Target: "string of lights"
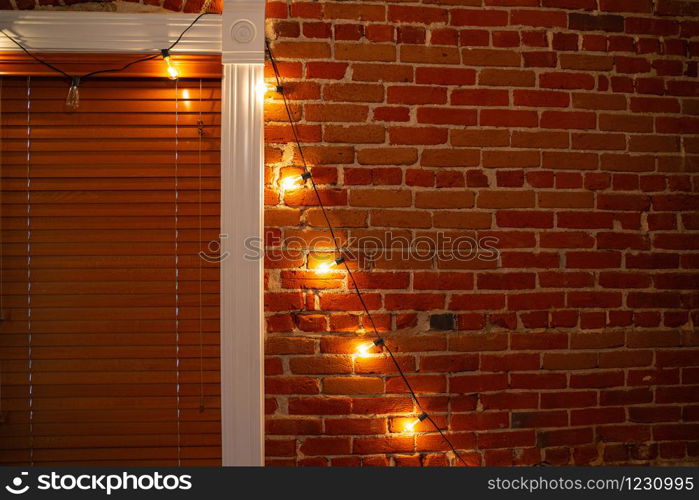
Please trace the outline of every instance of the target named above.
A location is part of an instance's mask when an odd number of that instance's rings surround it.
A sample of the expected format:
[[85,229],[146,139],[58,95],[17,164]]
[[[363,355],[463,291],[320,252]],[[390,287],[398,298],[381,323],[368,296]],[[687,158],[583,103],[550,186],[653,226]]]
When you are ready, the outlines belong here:
[[[265,85],[262,90],[274,91],[281,95],[294,140],[304,171],[300,174],[287,177],[280,182],[283,189],[295,189],[304,187],[309,181],[333,242],[335,259],[319,264],[317,271],[327,272],[335,268],[344,268],[351,286],[358,299],[375,339],[361,344],[357,348],[358,355],[366,355],[373,353],[386,353],[389,357],[419,412],[417,416],[405,426],[405,432],[414,432],[416,425],[427,420],[440,435],[458,460],[464,465],[468,465],[449,438],[423,406],[394,353],[381,335],[353,273],[344,255],[335,230],[325,206],[306,159],[279,69],[268,41],[265,40],[265,51],[273,68],[276,85]],[[180,75],[172,62],[170,51],[181,41],[184,36],[206,13],[202,13],[194,19],[172,44],[158,53],[140,58],[127,63],[120,67],[103,69],[80,75],[72,75],[33,54],[17,40],[1,29],[0,32],[33,59],[71,81],[66,104],[75,110],[79,105],[79,85],[85,80],[101,74],[122,72],[134,65],[161,57],[165,63],[168,77],[176,81]]]
[[342,266],[346,272],[350,283],[370,324],[373,333],[376,339],[359,345],[357,350],[359,354],[367,354],[378,349],[387,354],[395,367],[412,399],[420,412],[417,417],[405,426],[405,431],[412,432],[418,424],[426,420],[433,426],[447,444],[457,459],[464,465],[468,465],[449,438],[424,408],[416,394],[393,352],[380,334],[352,271],[344,255],[335,231],[319,191],[305,157],[296,126],[279,69],[268,41],[266,39],[265,46],[274,74],[276,86],[272,87],[265,87],[269,90],[273,89],[281,95],[285,110],[299,155],[303,173],[285,178],[281,184],[285,189],[302,188],[308,181],[314,193],[332,240],[336,259],[321,263],[317,269],[321,272],[327,272],[336,267]]
[[170,51],[179,44],[183,37],[201,18],[212,13],[205,12],[200,14],[183,30],[175,41],[167,48],[161,49],[159,53],[139,58],[129,62],[119,67],[113,68],[108,68],[94,71],[81,75],[72,75],[52,64],[38,57],[32,53],[17,40],[0,28],[1,33],[30,57],[46,67],[68,79],[70,83],[68,94],[66,100],[66,105],[75,110],[79,107],[79,86],[85,80],[102,74],[123,72],[132,66],[140,63],[156,59],[160,57],[166,63],[168,76],[171,80],[175,80],[179,77],[179,73],[171,59]]

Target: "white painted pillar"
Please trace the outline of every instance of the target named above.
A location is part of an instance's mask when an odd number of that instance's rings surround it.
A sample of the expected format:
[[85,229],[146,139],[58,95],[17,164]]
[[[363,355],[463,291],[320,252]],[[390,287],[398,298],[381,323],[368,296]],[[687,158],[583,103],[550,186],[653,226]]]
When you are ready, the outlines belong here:
[[264,0],[225,0],[221,36],[223,72],[221,121],[221,230],[222,236],[221,255],[226,257],[221,262],[221,362],[222,452],[223,466],[247,466],[264,465],[264,409],[263,358],[264,329],[263,316],[263,259],[251,260],[245,258],[247,238],[257,238],[259,247],[263,233],[263,97],[259,91],[264,69]]

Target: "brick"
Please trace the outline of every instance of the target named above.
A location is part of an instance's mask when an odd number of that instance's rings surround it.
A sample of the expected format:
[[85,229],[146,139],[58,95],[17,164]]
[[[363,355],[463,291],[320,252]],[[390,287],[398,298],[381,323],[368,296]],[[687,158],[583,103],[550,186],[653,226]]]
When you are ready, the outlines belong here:
[[364,44],[338,42],[334,44],[335,58],[338,60],[363,61],[377,61],[392,62],[396,60],[396,46],[389,44]]
[[328,394],[348,395],[355,394],[379,394],[384,392],[384,383],[381,378],[373,377],[327,377],[323,379],[323,393]]
[[567,408],[580,408],[596,406],[597,402],[597,393],[593,391],[568,391],[566,392],[550,392],[541,394],[540,408],[544,409]]
[[589,428],[582,428],[559,430],[552,430],[539,432],[537,436],[537,446],[547,448],[557,446],[565,446],[584,445],[593,442],[593,429]]
[[305,108],[307,121],[332,122],[355,122],[366,121],[368,114],[368,109],[366,106],[356,105],[330,104],[307,104]]
[[533,430],[518,430],[516,431],[511,431],[491,432],[478,434],[478,448],[482,449],[501,448],[509,448],[527,446],[533,446],[535,442],[535,435]]
[[579,47],[579,43],[580,37],[578,34],[570,33],[553,33],[552,48],[559,51],[577,51]]
[[536,127],[538,124],[538,117],[536,111],[510,110],[499,110],[483,109],[480,113],[480,126],[508,127]]
[[483,49],[477,49],[465,48],[461,53],[463,65],[480,67],[484,66],[488,67],[492,66],[509,67],[519,67],[521,58],[519,54],[515,52],[507,50]]
[[561,92],[541,91],[515,90],[514,93],[514,105],[519,106],[546,107],[569,107],[570,98],[569,95]]
[[418,67],[415,71],[415,80],[417,84],[442,85],[473,85],[476,81],[476,74],[475,70],[470,69]]
[[422,27],[410,26],[399,26],[397,29],[397,42],[407,44],[420,44],[425,43],[426,37],[426,29]]
[[568,21],[566,14],[562,12],[547,10],[513,10],[511,14],[511,25],[522,25],[538,27],[567,27]]
[[487,86],[527,87],[534,87],[536,83],[536,77],[533,71],[512,70],[500,69],[484,69],[480,71],[478,81],[480,85]]
[[507,130],[490,129],[488,130],[452,130],[450,133],[450,141],[453,146],[480,147],[479,146],[509,146],[509,134]]
[[534,193],[531,191],[504,191],[483,191],[479,193],[477,200],[477,206],[480,208],[525,208],[534,206]]
[[352,79],[356,81],[373,81],[396,82],[411,82],[413,79],[413,68],[409,66],[401,65],[371,64],[353,64],[352,69]]
[[447,92],[445,88],[437,87],[402,86],[400,87],[392,86],[387,88],[387,102],[393,104],[445,104]]
[[299,451],[305,455],[340,455],[349,453],[351,448],[351,440],[347,437],[315,437],[313,438],[306,438],[302,443]]
[[429,127],[389,127],[389,133],[390,143],[393,144],[418,145],[418,144],[431,145],[443,144],[447,141],[448,133],[445,129]]
[[447,47],[430,47],[419,45],[402,45],[400,53],[400,62],[436,64],[461,64],[461,57],[457,48]]
[[541,88],[564,89],[577,89],[592,90],[596,84],[593,76],[585,73],[542,73],[539,82]]
[[544,111],[541,116],[540,125],[542,128],[565,129],[592,129],[596,128],[596,117],[595,113],[577,112],[551,111]]
[[418,22],[426,24],[439,23],[443,23],[447,21],[448,11],[442,8],[428,7],[419,7],[396,5],[390,5],[388,8],[388,22],[398,22],[413,23]]
[[372,454],[404,452],[413,451],[413,440],[412,436],[391,436],[387,437],[371,437],[354,439],[352,452],[356,454]]
[[653,2],[650,0],[600,0],[600,10],[611,12],[623,12],[646,13],[652,13],[653,9]]
[[518,412],[512,414],[512,428],[529,428],[566,427],[568,424],[568,417],[565,411],[536,411],[534,412]]
[[[472,29],[466,29],[458,31],[458,41],[461,46],[467,46],[486,47],[489,45],[490,37],[489,31]],[[435,34],[433,33],[432,41],[435,43]]]
[[499,227],[506,228],[514,227],[517,228],[552,228],[554,223],[554,218],[553,213],[548,212],[526,211],[498,211],[496,218]]
[[558,57],[556,52],[545,52],[538,51],[534,52],[525,52],[522,54],[524,67],[530,67],[553,68],[557,66]]
[[475,125],[477,122],[477,110],[462,110],[451,107],[439,108],[426,108],[418,108],[417,113],[417,119],[418,123],[433,124]]
[[[609,56],[605,56],[584,54],[561,54],[559,57],[561,68],[582,71],[610,71],[613,67],[615,63],[615,58]],[[617,56],[616,61],[618,62],[619,58]]]
[[632,17],[625,19],[625,32],[631,34],[646,34],[651,35],[666,36],[678,34],[679,30],[679,23],[676,21],[662,19],[648,18],[636,18]]
[[324,87],[323,93],[324,99],[334,101],[361,102],[382,102],[384,97],[383,87],[379,85],[363,84],[329,84]]
[[653,393],[648,389],[632,389],[628,390],[622,389],[617,390],[605,390],[600,392],[600,406],[606,406],[629,405],[638,404],[642,404],[651,402],[653,398]]
[[382,143],[385,139],[385,129],[381,126],[370,126],[366,125],[358,126],[344,126],[326,125],[323,132],[323,136],[326,142],[335,143]]
[[[551,288],[582,288],[592,286],[593,282],[593,277],[590,273],[580,272],[544,272],[539,274],[539,280],[542,287]],[[577,249],[577,246],[568,242],[567,245]]]
[[412,148],[384,148],[375,149],[371,148],[362,149],[357,152],[357,160],[360,164],[367,165],[409,165],[414,164],[417,160],[417,150]]
[[463,149],[425,149],[421,156],[421,165],[429,167],[449,167],[478,166],[480,159],[480,155],[477,150]]
[[627,106],[627,101],[626,97],[622,95],[605,94],[572,93],[572,103],[575,108],[598,110],[625,110]]
[[474,193],[461,191],[446,191],[436,190],[434,191],[421,191],[416,193],[415,198],[415,207],[426,208],[469,208],[474,206]]
[[588,31],[624,32],[624,17],[616,15],[594,15],[578,13],[570,13],[568,27],[573,30]]
[[456,89],[451,94],[450,99],[450,103],[456,105],[487,106],[507,106],[509,103],[509,93],[505,90],[479,89]]
[[455,9],[450,11],[450,24],[456,26],[506,26],[508,22],[508,12],[504,10],[460,9]]
[[330,55],[330,48],[328,44],[324,42],[283,42],[277,41],[272,44],[272,51],[275,57],[293,59],[327,59]]
[[518,47],[520,44],[520,33],[511,31],[494,31],[492,34],[493,42],[493,46],[498,47]]

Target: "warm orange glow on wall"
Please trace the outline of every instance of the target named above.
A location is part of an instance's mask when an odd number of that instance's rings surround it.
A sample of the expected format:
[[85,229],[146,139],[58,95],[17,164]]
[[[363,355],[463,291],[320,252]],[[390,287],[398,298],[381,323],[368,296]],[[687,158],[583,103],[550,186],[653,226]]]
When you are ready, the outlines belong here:
[[383,346],[384,340],[380,338],[373,341],[362,342],[357,345],[356,352],[357,355],[362,357],[377,353],[375,348]]
[[407,433],[411,433],[415,432],[415,428],[419,423],[423,421],[428,417],[428,413],[422,412],[418,417],[413,420],[408,422],[405,426],[403,432]]
[[340,257],[333,260],[329,260],[321,262],[315,269],[318,273],[325,273],[329,272],[334,268],[345,262],[344,257]]

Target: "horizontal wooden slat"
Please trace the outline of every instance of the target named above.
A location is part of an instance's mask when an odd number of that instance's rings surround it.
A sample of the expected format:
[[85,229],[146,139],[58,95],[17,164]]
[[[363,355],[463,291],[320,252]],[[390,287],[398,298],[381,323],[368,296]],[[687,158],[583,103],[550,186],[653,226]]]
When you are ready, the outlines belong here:
[[[3,79],[0,124],[0,220],[3,235],[0,245],[4,321],[0,323],[0,354],[4,424],[0,424],[0,465],[134,464],[149,465],[220,464],[219,264],[199,257],[220,234],[220,81],[181,79],[177,84],[163,79],[144,79],[137,76],[162,73],[161,61],[134,70],[129,80],[108,78],[82,82],[80,108],[74,112],[65,108],[66,84],[61,80],[40,77]],[[0,61],[0,70],[42,72],[21,58]],[[206,73],[219,63],[210,59],[184,58],[181,62]],[[75,58],[57,55],[56,59],[70,69],[91,66],[70,62]]]
[[[154,54],[103,54],[81,53],[77,58],[75,53],[41,53],[36,55],[58,67],[69,74],[83,74],[101,69],[121,67],[128,63]],[[32,88],[60,86],[55,77],[55,72],[40,64],[22,52],[3,52],[0,61],[0,74],[9,75],[32,75]],[[206,78],[221,79],[221,61],[219,55],[199,55],[173,54],[172,59],[182,76],[180,83],[188,82],[185,78]],[[125,88],[138,88],[144,85],[155,86],[167,83],[163,60],[157,58],[152,60],[135,64],[125,71],[118,73],[120,78],[153,78],[148,85],[142,82],[124,83]],[[83,83],[95,86],[106,85],[114,85],[114,73],[106,73]],[[16,81],[15,86],[22,86],[22,81]],[[189,80],[192,87],[195,81]],[[58,80],[64,85],[64,80]],[[53,78],[41,78],[47,76]]]

